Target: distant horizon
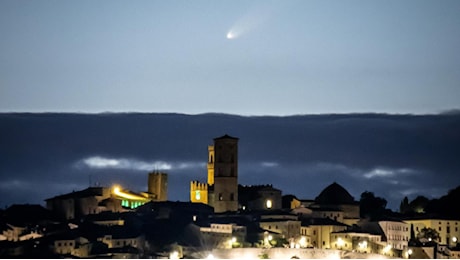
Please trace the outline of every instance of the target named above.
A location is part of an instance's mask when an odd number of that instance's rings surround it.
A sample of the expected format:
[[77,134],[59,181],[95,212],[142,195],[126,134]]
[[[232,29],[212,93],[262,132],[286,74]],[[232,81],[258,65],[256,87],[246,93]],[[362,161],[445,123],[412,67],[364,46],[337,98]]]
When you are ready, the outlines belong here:
[[211,114],[220,115],[240,116],[247,117],[285,117],[298,116],[321,115],[412,115],[416,116],[431,115],[441,115],[460,114],[460,108],[453,108],[435,112],[420,113],[412,112],[376,112],[370,111],[342,112],[328,112],[288,114],[244,114],[228,112],[217,112],[213,111],[193,113],[170,111],[115,111],[70,111],[48,110],[38,111],[23,111],[19,110],[13,111],[0,111],[0,114],[86,114],[90,115],[107,114],[174,114],[195,116]]

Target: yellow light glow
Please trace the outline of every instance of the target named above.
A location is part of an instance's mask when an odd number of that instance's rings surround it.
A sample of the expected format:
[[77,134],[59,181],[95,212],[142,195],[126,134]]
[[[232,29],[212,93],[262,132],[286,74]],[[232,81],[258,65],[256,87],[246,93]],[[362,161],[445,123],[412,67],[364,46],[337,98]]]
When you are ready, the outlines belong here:
[[272,202],[269,198],[266,202],[266,205],[267,209],[271,209],[272,207]]
[[170,257],[168,258],[173,259],[179,259],[179,253],[176,251],[174,251],[170,253]]
[[367,248],[367,241],[363,241],[358,244],[358,245],[360,249],[364,249]]
[[118,186],[114,186],[113,191],[114,194],[116,194],[120,192],[120,187]]
[[389,243],[387,246],[386,245],[384,249],[383,247],[383,253],[388,253],[391,249],[392,247]]
[[337,243],[338,246],[341,247],[344,245],[344,242],[342,238],[338,238]]
[[120,197],[127,199],[133,200],[148,201],[148,198],[146,198],[142,196],[140,196],[133,194],[127,193],[120,190],[122,189],[118,186],[114,186],[113,190],[113,194],[114,194]]

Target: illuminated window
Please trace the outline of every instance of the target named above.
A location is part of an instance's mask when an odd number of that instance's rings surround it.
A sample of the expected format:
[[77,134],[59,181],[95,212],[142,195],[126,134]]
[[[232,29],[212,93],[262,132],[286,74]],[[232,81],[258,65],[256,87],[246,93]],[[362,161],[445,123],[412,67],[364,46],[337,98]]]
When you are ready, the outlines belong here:
[[271,209],[272,207],[272,202],[269,198],[266,202],[266,205],[267,209]]
[[223,200],[223,196],[222,193],[219,193],[219,197],[218,195],[219,201],[221,201]]
[[201,199],[201,195],[199,190],[198,189],[195,193],[195,198],[196,200],[200,200]]

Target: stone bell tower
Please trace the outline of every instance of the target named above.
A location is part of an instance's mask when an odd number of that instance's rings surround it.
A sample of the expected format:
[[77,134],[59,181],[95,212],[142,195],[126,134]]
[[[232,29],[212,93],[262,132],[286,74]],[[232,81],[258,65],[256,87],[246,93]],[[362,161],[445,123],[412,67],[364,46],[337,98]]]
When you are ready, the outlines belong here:
[[[232,137],[228,135],[223,136],[214,139],[213,149],[209,149],[208,172],[208,183],[213,185],[213,197],[211,203],[216,213],[228,211],[238,211],[238,138]],[[213,171],[213,181],[209,178]]]

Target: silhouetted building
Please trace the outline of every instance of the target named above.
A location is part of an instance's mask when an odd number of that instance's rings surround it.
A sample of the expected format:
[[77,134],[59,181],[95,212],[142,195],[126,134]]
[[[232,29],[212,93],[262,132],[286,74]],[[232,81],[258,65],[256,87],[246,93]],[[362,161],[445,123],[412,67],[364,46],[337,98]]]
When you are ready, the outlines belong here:
[[[360,218],[360,211],[359,202],[355,201],[348,191],[340,185],[334,182],[323,190],[316,198],[314,202],[309,207],[314,211],[329,211],[329,214],[333,214],[331,218],[336,220],[340,218],[345,224],[350,225],[354,224],[358,222]],[[343,213],[336,214],[341,211]]]
[[155,172],[151,172],[148,176],[148,192],[151,197],[152,195],[152,200],[155,201],[167,201],[167,189],[168,177],[166,173]]
[[[103,187],[89,187],[87,189],[62,195],[47,199],[46,200],[46,205],[48,209],[52,211],[59,216],[68,219],[74,219],[86,215],[90,214],[94,214],[109,210],[105,207],[100,205],[102,201],[111,197],[111,189]],[[111,210],[116,211],[116,208]]]
[[241,210],[251,210],[274,209],[282,209],[282,195],[281,190],[275,188],[271,185],[239,185],[238,190],[239,206]]

